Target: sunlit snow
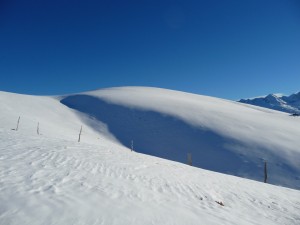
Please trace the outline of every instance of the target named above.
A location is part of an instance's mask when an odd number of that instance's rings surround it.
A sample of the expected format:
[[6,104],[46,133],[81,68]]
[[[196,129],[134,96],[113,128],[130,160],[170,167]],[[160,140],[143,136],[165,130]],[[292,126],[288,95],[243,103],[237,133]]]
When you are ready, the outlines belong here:
[[[297,135],[300,131],[298,119],[290,117],[286,114],[215,98],[155,88],[128,87],[108,89],[60,97],[51,97],[29,96],[0,92],[0,224],[179,224],[296,224],[300,224],[300,191],[277,186],[202,169],[203,168],[250,178],[263,181],[263,161],[268,160],[268,182],[291,187],[299,188],[299,139]],[[186,156],[188,152],[192,153],[194,167],[186,165]],[[83,129],[80,143],[77,141],[81,125]],[[18,131],[12,130],[16,128],[19,115],[20,119]],[[36,134],[39,122],[40,135]],[[134,151],[130,150],[132,139]]]

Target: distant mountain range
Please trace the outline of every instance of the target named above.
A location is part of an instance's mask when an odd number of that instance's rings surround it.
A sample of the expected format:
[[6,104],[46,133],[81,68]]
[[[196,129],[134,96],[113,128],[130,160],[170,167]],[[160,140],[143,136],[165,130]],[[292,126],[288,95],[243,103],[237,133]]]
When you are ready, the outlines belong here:
[[300,92],[287,96],[286,96],[279,94],[270,94],[266,96],[248,99],[242,99],[238,101],[240,102],[258,106],[281,111],[293,114],[300,114]]

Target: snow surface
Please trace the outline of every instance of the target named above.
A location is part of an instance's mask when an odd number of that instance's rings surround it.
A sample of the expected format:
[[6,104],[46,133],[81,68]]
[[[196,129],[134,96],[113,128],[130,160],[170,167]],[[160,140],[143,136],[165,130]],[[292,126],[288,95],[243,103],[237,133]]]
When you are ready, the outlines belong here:
[[135,149],[140,152],[180,162],[186,163],[187,153],[192,153],[193,165],[199,167],[215,171],[262,181],[264,160],[268,162],[269,178],[269,183],[300,189],[300,141],[299,137],[300,131],[300,119],[288,116],[287,114],[267,109],[216,98],[157,88],[133,87],[105,89],[62,97],[61,102],[66,105],[81,112],[92,116],[107,125],[109,132],[125,146],[130,147],[131,140],[133,140]]
[[[124,146],[118,130],[114,130],[113,118],[120,122],[124,113],[129,109],[134,113],[134,117],[128,116],[130,122],[134,122],[137,115],[141,121],[148,120],[142,130],[146,131],[146,127],[154,123],[156,118],[163,123],[159,130],[167,131],[166,125],[172,125],[171,129],[182,128],[190,134],[192,129],[196,130],[203,128],[202,133],[210,132],[206,138],[212,138],[210,144],[222,137],[222,141],[228,139],[237,141],[238,137],[232,138],[233,134],[242,137],[251,131],[242,133],[243,129],[251,129],[253,137],[249,137],[241,143],[245,145],[249,142],[254,142],[253,146],[265,144],[264,139],[259,139],[256,133],[260,128],[266,130],[281,127],[276,143],[285,140],[281,135],[287,132],[285,137],[299,130],[291,126],[297,122],[284,114],[253,107],[246,107],[241,104],[219,99],[160,89],[131,87],[125,88],[107,89],[93,92],[56,98],[50,97],[29,96],[0,92],[0,224],[136,224],[252,224],[300,224],[300,191],[218,173],[132,151]],[[282,145],[291,147],[287,149],[267,152],[273,159],[287,159],[286,166],[298,168],[292,164],[297,162],[298,152],[292,148],[294,143],[287,142]],[[96,103],[109,108],[103,108],[105,114],[99,114],[97,104],[90,113],[83,110],[83,102],[78,100],[84,100],[85,104]],[[180,139],[182,133],[169,130],[173,136],[172,140]],[[123,123],[119,125],[134,126],[127,130],[130,135],[136,134],[134,125]],[[79,130],[83,124],[83,132],[80,143],[77,142]],[[21,117],[18,131],[13,130],[20,115]],[[78,108],[80,112],[69,108],[59,102]],[[35,132],[38,121],[40,125],[40,136]],[[138,152],[138,140],[134,139],[134,146]],[[236,124],[230,129],[222,126]],[[244,159],[252,154],[249,149]],[[218,164],[222,164],[227,159],[223,158]],[[293,184],[297,184],[294,180],[287,179]],[[156,131],[156,125],[149,130]],[[274,132],[267,138],[274,138]],[[282,170],[287,176],[289,170]],[[290,159],[286,154],[290,154],[294,158]],[[194,155],[193,151],[193,162],[197,160]],[[230,151],[236,155],[236,149]],[[274,126],[274,119],[279,123]],[[109,117],[109,109],[113,109]]]

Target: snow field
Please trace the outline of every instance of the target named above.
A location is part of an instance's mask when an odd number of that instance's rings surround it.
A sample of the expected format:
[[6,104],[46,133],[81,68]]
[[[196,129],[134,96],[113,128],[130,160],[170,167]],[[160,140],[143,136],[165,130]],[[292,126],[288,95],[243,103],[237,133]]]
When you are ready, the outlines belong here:
[[[1,163],[0,181],[1,185],[0,194],[1,206],[0,224],[7,224],[299,224],[300,196],[299,191],[284,188],[191,167],[183,164],[141,154],[111,143],[104,143],[96,145],[91,145],[74,141],[63,141],[46,137],[32,137],[12,131],[6,133],[1,131],[1,144],[6,139],[5,144],[1,145],[0,157]],[[216,201],[223,202],[225,206],[220,206]]]
[[[95,114],[73,110],[59,102],[67,96],[61,98],[30,96],[1,92],[0,97],[0,224],[10,225],[25,224],[35,225],[92,224],[118,225],[135,224],[202,224],[206,225],[223,224],[233,225],[260,224],[277,224],[296,225],[300,224],[300,191],[263,183],[189,166],[181,163],[131,151],[125,145],[118,129],[112,130],[133,121],[149,121],[144,127],[153,124],[150,139],[156,138],[155,133],[157,126],[151,119],[160,119],[160,130],[167,131],[168,126],[172,125],[174,131],[168,131],[173,142],[183,135],[174,128],[184,128],[189,135],[193,132],[188,123],[197,130],[201,127],[214,133],[212,142],[224,143],[224,161],[230,156],[225,150],[238,155],[242,149],[246,150],[244,160],[251,160],[251,148],[230,148],[235,142],[228,141],[226,137],[239,134],[237,131],[247,129],[234,139],[245,138],[244,134],[254,135],[237,143],[247,145],[267,147],[265,139],[259,139],[256,132],[260,129],[266,130],[273,129],[273,133],[266,137],[269,141],[276,138],[275,142],[288,147],[285,151],[276,153],[280,148],[271,151],[272,159],[276,164],[284,154],[289,166],[297,169],[298,151],[293,149],[297,142],[298,127],[287,119],[284,114],[228,101],[164,90],[141,88],[123,88],[97,91],[97,102],[105,96],[105,100],[118,107],[102,104],[104,113]],[[148,141],[146,129],[140,131],[132,127],[127,132],[130,138],[140,132],[142,136],[134,142],[136,149],[140,150],[138,140]],[[118,111],[120,103],[127,113],[129,107],[134,113],[133,119],[122,124],[123,118]],[[289,184],[297,185],[298,179],[291,180],[287,171],[281,170],[280,178],[288,177]],[[21,119],[18,131],[10,130],[15,127],[19,115]],[[82,124],[83,131],[81,142],[77,142],[79,131]],[[174,105],[181,105],[176,112],[171,110]],[[39,121],[41,134],[37,135],[36,130]],[[219,152],[212,149],[206,155]],[[225,136],[223,129],[230,131]],[[215,126],[223,120],[222,126]],[[272,125],[275,120],[280,123]],[[118,124],[111,123],[118,120]],[[223,202],[223,206],[216,202]],[[202,142],[207,145],[211,142]]]

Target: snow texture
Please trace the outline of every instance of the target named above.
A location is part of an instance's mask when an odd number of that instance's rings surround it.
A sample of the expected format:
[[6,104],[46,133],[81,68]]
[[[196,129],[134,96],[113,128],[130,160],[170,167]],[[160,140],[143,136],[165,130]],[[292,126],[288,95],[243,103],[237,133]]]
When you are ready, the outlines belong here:
[[125,146],[129,147],[132,139],[134,143],[134,148],[139,152],[185,163],[187,162],[187,153],[192,153],[193,165],[201,168],[262,181],[264,176],[263,164],[267,160],[269,175],[269,183],[300,189],[300,153],[299,144],[300,122],[299,118],[291,117],[284,113],[216,98],[157,88],[131,87],[105,89],[62,97],[62,103],[80,112],[91,116],[107,125],[110,134]]
[[[270,181],[273,176],[271,164],[283,159],[287,160],[278,167],[282,174],[276,174],[279,183],[297,187],[297,180],[291,179],[290,170],[295,169],[294,177],[300,174],[297,165],[299,158],[298,150],[293,148],[293,132],[299,132],[295,125],[299,121],[285,114],[224,100],[162,89],[129,87],[109,89],[60,97],[29,96],[0,92],[0,224],[57,224],[181,224],[243,224],[300,224],[300,195],[299,191],[193,167],[177,162],[143,154],[139,151],[179,161],[186,161],[179,158],[186,157],[186,149],[176,148],[174,152],[172,148],[185,143],[184,139],[192,135],[187,141],[191,142],[189,151],[193,153],[193,164],[208,162],[206,166],[218,164],[214,170],[244,171],[244,175],[248,176],[260,165],[259,170],[263,170],[263,165],[250,162],[247,170],[238,168],[243,164],[239,160],[249,160],[268,155]],[[169,154],[159,152],[160,143],[147,147],[159,140]],[[134,153],[130,149],[126,137],[134,139]],[[82,124],[83,130],[80,143],[77,138]],[[272,131],[263,138],[258,137],[265,131]],[[207,149],[195,144],[197,138]],[[19,115],[20,119],[18,131],[13,130],[16,126]],[[272,148],[281,143],[285,148]],[[39,122],[40,136],[36,131]],[[200,160],[201,155],[209,158]],[[231,168],[223,164],[231,164]]]

